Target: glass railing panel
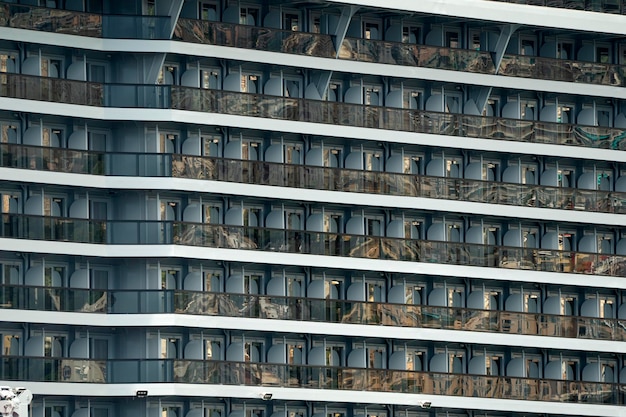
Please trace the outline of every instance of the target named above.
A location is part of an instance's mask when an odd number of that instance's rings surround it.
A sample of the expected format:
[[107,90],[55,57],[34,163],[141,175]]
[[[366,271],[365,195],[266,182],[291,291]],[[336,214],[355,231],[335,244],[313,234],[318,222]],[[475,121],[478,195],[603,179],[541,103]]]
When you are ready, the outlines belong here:
[[626,67],[618,65],[599,63],[575,61],[570,61],[562,66],[566,67],[571,66],[571,71],[573,74],[574,82],[578,82],[594,84],[617,86],[624,86],[625,84]]
[[65,34],[94,37],[102,37],[102,16],[97,14],[82,13],[74,11],[50,8],[46,8],[31,6],[10,4],[2,2],[0,6],[0,26]]
[[536,205],[536,198],[534,198],[536,188],[531,185],[525,185],[509,183],[497,183],[498,195],[497,200],[500,204],[504,204],[520,206],[533,207]]
[[180,154],[176,159],[173,154],[159,153],[143,153],[139,154],[133,153],[105,153],[105,175],[126,176],[173,177],[181,175],[179,170],[181,166],[180,161],[181,159]]
[[27,380],[39,382],[73,382],[96,383],[109,383],[112,381],[108,378],[107,369],[108,361],[104,360],[61,358],[12,357],[5,356],[0,367],[0,378],[7,380]]
[[[107,360],[91,360],[64,358],[51,363],[44,364],[44,374],[50,372],[50,375],[45,375],[43,380],[47,380],[60,371],[57,381],[64,382],[104,383],[109,382],[107,376]],[[29,372],[36,371],[34,376],[31,372],[31,377],[37,378],[37,373],[42,370],[37,368],[37,364],[33,367],[29,368]],[[30,359],[31,364],[36,360]],[[47,365],[51,365],[49,368]]]
[[[375,307],[359,302],[350,303],[344,302],[339,302],[335,303],[340,307],[340,314],[341,319],[340,322],[348,324],[353,324],[368,323],[368,320],[372,320],[374,315],[376,314]],[[377,314],[375,318],[380,318]]]
[[171,104],[171,86],[165,85],[148,85],[126,84],[104,84],[104,99],[100,106],[126,108],[152,108],[161,109],[170,108]]
[[103,84],[55,78],[51,78],[18,74],[2,73],[0,76],[0,95],[5,97],[62,103],[95,106],[103,106]]
[[624,86],[624,77],[626,68],[620,65],[613,65],[609,64],[566,60],[533,56],[505,54],[502,59],[500,68],[498,73],[502,75],[539,79],[596,84],[603,85]]
[[85,219],[49,217],[45,216],[35,216],[11,214],[3,214],[0,226],[0,236],[7,237],[42,240],[82,242],[83,243],[105,243],[107,226],[105,221],[101,221]]
[[568,124],[564,124],[548,122],[534,122],[534,138],[533,142],[538,143],[566,144],[573,136],[573,126]]
[[168,177],[172,176],[171,168],[172,166],[172,158],[170,154],[162,154],[154,153],[152,154],[139,154],[137,160],[137,170],[141,176],[145,176]]
[[596,0],[545,0],[545,5],[549,7],[561,7],[569,9],[580,10],[592,10],[595,8],[593,4],[599,2]]
[[98,152],[76,150],[60,148],[39,147],[4,143],[0,145],[0,164],[2,167],[26,169],[31,169],[84,174],[100,175],[104,174],[105,162],[105,154]]
[[168,16],[150,16],[128,15],[105,15],[102,15],[102,35],[104,38],[123,39],[170,39],[170,35],[172,23],[172,17]]
[[[391,48],[385,48],[381,46],[382,42],[378,42],[357,38],[344,38],[339,51],[338,56],[340,59],[344,59],[364,62],[385,63],[395,63],[395,56],[397,56],[402,63],[402,52],[398,51],[392,51]],[[417,63],[415,57],[408,57],[407,61],[412,60],[414,65]],[[411,65],[407,63],[401,65]]]
[[338,56],[341,59],[398,65],[417,66],[430,68],[473,72],[491,74],[495,74],[495,69],[491,55],[486,52],[402,43],[358,38],[344,38]]
[[514,76],[526,78],[531,78],[536,77],[546,79],[541,76],[541,66],[536,63],[541,58],[534,56],[528,56],[505,54],[502,59],[498,74],[509,76]]
[[568,197],[569,206],[576,210],[582,210],[592,212],[611,212],[609,205],[610,200],[609,197],[610,193],[605,191],[578,189],[570,189],[571,193]]
[[614,320],[607,320],[603,318],[580,317],[577,321],[578,323],[578,338],[592,339],[615,340],[614,333],[615,329],[614,327],[616,323]]
[[333,58],[337,55],[330,35],[319,34],[233,24],[228,23],[204,21],[180,18],[178,20],[174,34],[174,39],[181,41],[259,50],[273,52],[277,52]]
[[442,196],[446,199],[450,199],[450,197],[446,195],[445,190],[441,183],[446,180],[442,178],[438,177],[423,176],[419,177],[418,188],[418,196],[429,198],[437,198],[437,196]]
[[567,208],[571,207],[571,198],[567,198],[564,194],[561,189],[553,187],[537,187],[529,200],[534,201],[534,207],[550,208],[554,208],[558,207]]
[[[220,45],[224,44],[218,41],[221,40],[217,35],[222,32],[216,28],[220,22],[212,22],[201,20],[179,18],[176,23],[173,39],[178,41],[198,43]],[[224,38],[229,38],[225,36]]]
[[453,188],[459,190],[459,195],[456,199],[467,201],[486,203],[494,203],[498,201],[499,193],[498,183],[493,182],[483,181],[457,180],[457,187]]
[[577,327],[577,321],[575,317],[567,316],[543,315],[540,316],[539,329],[539,334],[546,336],[567,337],[574,338],[578,336]]
[[217,167],[213,167],[208,170],[204,170],[203,167],[204,163],[203,158],[195,156],[185,155],[172,155],[172,168],[171,166],[172,177],[179,178],[206,179],[220,179],[219,176],[216,178],[212,178],[213,174],[218,174],[222,171]]
[[[459,136],[459,126],[458,115],[446,113],[427,112],[415,111],[413,121],[416,132],[434,134],[440,135]],[[406,110],[399,110],[402,112],[406,112]]]
[[389,304],[380,304],[381,311],[380,324],[384,325],[404,327],[421,327],[423,306],[415,305]]
[[496,332],[512,334],[538,335],[538,324],[537,315],[528,313],[524,313],[505,311],[499,311],[496,316],[495,323]]
[[516,141],[529,142],[534,142],[534,121],[530,120],[525,120],[509,119],[497,118],[493,134],[490,138],[495,139]]
[[438,47],[420,46],[418,48],[419,55],[418,66],[439,69],[444,69],[477,73],[490,74],[495,74],[495,67],[493,61],[489,52]]
[[399,195],[406,196],[418,196],[418,186],[419,182],[417,176],[399,174],[391,172],[380,173],[380,183],[378,186],[379,190],[378,193],[381,194]]
[[474,115],[458,115],[459,128],[463,135],[474,137],[480,137],[493,138],[497,130],[497,119],[492,117],[486,117]]
[[[136,176],[142,174],[139,161],[142,154],[120,153],[113,154],[111,153],[107,153],[107,160],[108,164],[105,171],[108,175],[127,176]],[[174,169],[175,165],[172,161],[172,169]]]
[[83,219],[56,218],[43,216],[30,216],[3,214],[2,217],[3,221],[0,230],[1,237],[12,237],[29,239],[59,241],[67,241],[89,243],[105,243],[104,237],[106,226],[105,222],[100,222]]
[[420,323],[419,327],[442,329],[462,329],[462,318],[459,310],[454,308],[434,306],[428,306],[424,305],[420,307],[419,323]]
[[475,310],[467,309],[463,311],[462,322],[462,330],[479,331],[484,331],[493,332],[499,330],[498,321],[498,311],[480,310]]
[[233,46],[237,47],[275,52],[284,52],[301,55],[319,56],[329,58],[334,58],[336,53],[332,39],[330,35],[292,31],[241,25],[234,25],[234,38],[235,43]]
[[626,149],[624,142],[625,132],[621,129],[606,127],[582,126],[575,125],[573,128],[573,136],[570,143],[580,146],[608,149],[613,149],[622,150]]

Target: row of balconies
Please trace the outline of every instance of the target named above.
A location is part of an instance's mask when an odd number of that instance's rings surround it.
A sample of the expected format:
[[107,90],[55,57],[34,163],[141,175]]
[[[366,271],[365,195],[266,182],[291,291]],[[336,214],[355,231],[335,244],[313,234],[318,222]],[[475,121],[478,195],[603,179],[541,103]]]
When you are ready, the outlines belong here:
[[503,55],[500,66],[496,69],[491,52],[357,38],[345,38],[337,52],[331,35],[284,30],[235,24],[222,22],[214,22],[180,18],[177,23],[173,39],[188,42],[311,56],[395,65],[410,66],[486,74],[603,85],[622,86],[626,85],[626,66],[614,64],[569,60],[507,53]]
[[[271,28],[180,18],[175,26],[174,40],[285,53],[398,65],[403,65],[480,73],[606,85],[624,86],[626,82],[626,66],[610,64],[510,54],[505,54],[498,69],[494,65],[493,58],[489,52],[357,38],[345,38],[337,52],[331,35],[283,30]],[[170,39],[171,16],[133,16],[89,14],[71,11],[27,6],[8,5],[0,10],[0,24],[10,27],[96,37]]]
[[7,381],[29,381],[121,384],[119,383],[166,383],[239,385],[314,389],[424,394],[537,401],[571,402],[614,405],[624,405],[626,401],[626,384],[617,383],[461,374],[384,369],[376,369],[288,364],[182,359],[98,360],[59,358],[16,357],[4,356],[0,372],[0,379]]
[[172,221],[113,221],[16,214],[3,214],[1,237],[8,238],[77,242],[99,244],[153,245],[166,244],[318,255],[458,265],[613,276],[626,276],[626,255],[620,254],[590,253],[551,249],[517,247],[446,241],[424,240],[272,228],[239,226]]
[[294,121],[453,136],[548,144],[569,145],[596,148],[626,150],[626,128],[589,126],[584,125],[459,114],[305,99],[177,86],[122,84],[104,84],[16,74],[2,74],[0,80],[0,96],[12,98],[103,107],[174,109]]
[[184,178],[310,189],[430,198],[532,207],[626,214],[626,192],[594,190],[527,184],[522,184],[455,178],[301,165],[175,154],[123,153],[101,152],[0,143],[0,167],[96,175],[158,176]]
[[601,340],[626,341],[626,318],[611,318],[568,316],[540,313],[529,313],[512,311],[486,310],[428,305],[401,304],[332,299],[322,299],[251,294],[218,293],[182,290],[101,290],[73,288],[2,285],[0,289],[0,309],[119,314],[160,314],[164,313],[306,321],[353,324],[472,331],[507,334],[561,337]]

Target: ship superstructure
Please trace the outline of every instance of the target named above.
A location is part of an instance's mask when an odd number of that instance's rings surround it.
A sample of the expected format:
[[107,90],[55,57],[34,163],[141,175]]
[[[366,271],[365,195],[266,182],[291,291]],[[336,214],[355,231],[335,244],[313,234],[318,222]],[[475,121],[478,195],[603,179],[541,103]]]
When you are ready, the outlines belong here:
[[24,386],[34,393],[31,417],[296,417],[625,416],[626,388],[626,7],[622,1],[352,0],[230,0],[24,1],[0,3],[0,329],[2,385]]

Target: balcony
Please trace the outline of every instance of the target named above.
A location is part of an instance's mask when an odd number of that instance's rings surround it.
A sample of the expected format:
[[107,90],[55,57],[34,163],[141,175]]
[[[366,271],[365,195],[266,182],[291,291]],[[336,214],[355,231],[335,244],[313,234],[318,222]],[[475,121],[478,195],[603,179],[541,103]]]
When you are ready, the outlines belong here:
[[615,341],[626,341],[626,319],[571,316],[505,311],[375,302],[362,302],[349,300],[275,296],[271,295],[221,293],[180,290],[107,290],[9,285],[0,285],[0,309],[116,314],[190,314],[195,315],[306,321],[350,324],[455,330],[536,336],[546,336]]
[[173,39],[179,41],[292,54],[356,61],[467,72],[473,73],[498,75],[599,85],[626,86],[626,66],[591,62],[556,59],[537,56],[505,54],[497,72],[490,52],[356,38],[345,38],[337,53],[330,35],[283,30],[226,23],[187,19],[181,18],[177,23]]
[[163,245],[168,244],[233,249],[372,259],[500,268],[624,277],[626,273],[626,255],[603,254],[545,249],[487,245],[459,242],[438,241],[293,230],[169,221],[111,221],[13,214],[3,214],[0,229],[0,237],[8,238],[118,245]]
[[50,8],[46,8],[27,5],[19,5],[2,2],[0,5],[0,27],[7,27],[65,34],[93,37],[102,37],[102,15],[83,13],[74,11]]
[[626,192],[604,191],[510,183],[454,178],[300,165],[175,154],[98,152],[79,150],[21,145],[2,143],[0,147],[0,167],[96,175],[127,176],[154,176],[195,179],[308,189],[428,198],[530,207],[605,213],[626,214]]
[[100,38],[125,39],[170,39],[170,31],[172,18],[167,16],[115,15],[105,14],[85,13],[76,11],[0,2],[0,27],[6,27],[80,36]]
[[468,115],[334,102],[194,88],[178,86],[121,84],[102,84],[53,78],[4,73],[0,75],[0,97],[103,107],[169,109],[217,113],[241,116],[348,126],[450,136],[479,138],[530,143],[553,144],[617,150],[626,150],[626,129]]
[[173,39],[185,42],[224,46],[248,49],[256,49],[269,52],[278,52],[335,59],[336,53],[332,35],[302,32],[219,22],[183,18],[179,18],[176,25]]
[[[615,86],[626,86],[626,66],[610,64],[554,59],[535,56],[506,54],[497,72],[490,52],[354,38],[345,38],[337,53],[331,35],[291,31],[268,28],[181,18],[175,25],[174,40],[180,41],[319,57],[396,65],[411,66],[486,74],[496,74],[529,78]],[[90,37],[121,39],[170,39],[171,16],[105,15],[0,2],[0,26]],[[529,4],[622,14],[626,12],[621,2],[614,0],[595,1],[589,0],[496,0],[516,3]]]
[[63,358],[5,356],[0,371],[0,380],[12,381],[98,383],[113,384],[140,383],[211,384],[280,387],[314,389],[442,395],[517,400],[585,403],[589,404],[624,405],[626,385],[613,383],[514,377],[426,372],[363,368],[205,360],[163,359],[98,360]]

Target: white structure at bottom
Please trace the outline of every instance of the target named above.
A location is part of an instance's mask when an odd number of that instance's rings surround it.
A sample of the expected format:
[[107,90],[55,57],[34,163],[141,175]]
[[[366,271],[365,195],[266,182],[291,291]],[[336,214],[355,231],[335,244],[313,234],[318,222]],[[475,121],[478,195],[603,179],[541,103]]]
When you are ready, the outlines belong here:
[[32,400],[32,393],[28,390],[24,388],[14,388],[2,386],[0,389],[0,415],[3,417],[29,417],[29,406]]

